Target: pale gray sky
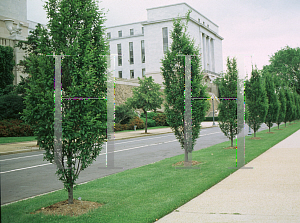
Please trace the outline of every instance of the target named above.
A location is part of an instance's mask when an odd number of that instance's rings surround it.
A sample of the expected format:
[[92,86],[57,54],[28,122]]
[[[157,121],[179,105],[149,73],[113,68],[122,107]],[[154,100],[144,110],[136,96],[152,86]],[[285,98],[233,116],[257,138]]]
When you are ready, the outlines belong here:
[[[260,69],[265,65],[269,64],[269,57],[279,50],[287,45],[294,48],[300,46],[300,0],[107,0],[99,3],[99,7],[104,9],[105,11],[109,10],[106,15],[106,26],[110,26],[147,20],[147,16],[146,9],[154,7],[178,3],[185,2],[215,23],[219,26],[219,34],[224,38],[223,43],[223,69],[226,70],[226,58],[240,55],[245,57],[245,70],[251,73],[251,55],[252,57],[252,63]],[[47,24],[46,13],[42,6],[46,0],[27,0],[28,4],[27,9],[27,14],[28,20],[39,22]]]

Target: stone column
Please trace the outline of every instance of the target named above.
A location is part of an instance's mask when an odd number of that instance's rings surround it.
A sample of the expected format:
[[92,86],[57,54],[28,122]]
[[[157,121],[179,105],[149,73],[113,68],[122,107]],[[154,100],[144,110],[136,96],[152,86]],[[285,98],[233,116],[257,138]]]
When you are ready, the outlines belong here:
[[203,70],[207,70],[207,57],[206,42],[206,34],[203,33],[202,36],[203,34],[202,40],[203,38],[203,63],[204,65]]
[[210,49],[211,51],[210,42],[210,38],[211,37],[207,36],[207,43],[208,41],[207,46],[207,70],[210,70],[211,72],[211,54]]
[[211,69],[214,73],[215,71],[215,65],[214,50],[214,40],[215,39],[211,38]]

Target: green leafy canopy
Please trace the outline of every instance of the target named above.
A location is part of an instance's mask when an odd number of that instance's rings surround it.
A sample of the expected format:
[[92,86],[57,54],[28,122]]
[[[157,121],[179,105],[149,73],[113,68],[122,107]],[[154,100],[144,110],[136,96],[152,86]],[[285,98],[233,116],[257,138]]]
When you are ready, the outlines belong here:
[[[49,22],[46,29],[39,24],[26,41],[21,42],[19,46],[27,50],[28,57],[22,63],[30,77],[25,99],[26,106],[23,119],[34,126],[36,135],[38,136],[40,148],[46,149],[44,159],[50,162],[54,162],[54,103],[53,99],[54,69],[55,65],[53,57],[47,55],[57,54],[70,55],[62,59],[62,91],[64,97],[105,98],[107,90],[107,64],[105,55],[108,55],[108,47],[103,26],[104,22],[104,15],[98,8],[96,2],[92,0],[49,0],[44,4]],[[62,100],[62,132],[63,136],[62,149],[62,162],[64,169],[60,169],[56,172],[69,193],[69,203],[73,203],[73,187],[80,172],[89,166],[99,154],[106,136],[106,123],[107,119],[106,100],[99,100]],[[56,86],[57,90],[61,86]]]
[[[195,47],[194,40],[191,40],[187,33],[186,34],[187,27],[182,23],[180,18],[173,21],[173,30],[171,34],[172,43],[170,47],[162,60],[162,64],[161,71],[163,76],[165,88],[166,102],[164,105],[168,123],[174,132],[176,137],[179,141],[182,148],[184,149],[184,114],[185,110],[184,103],[185,79],[185,57],[177,55],[200,55],[199,48]],[[199,136],[201,123],[204,119],[205,115],[209,108],[209,102],[205,100],[192,100],[192,148],[194,148],[195,142]],[[192,97],[208,98],[209,97],[206,91],[206,87],[201,83],[203,76],[200,69],[200,56],[192,56],[191,63],[192,91]],[[188,12],[187,21],[189,20],[189,14]]]

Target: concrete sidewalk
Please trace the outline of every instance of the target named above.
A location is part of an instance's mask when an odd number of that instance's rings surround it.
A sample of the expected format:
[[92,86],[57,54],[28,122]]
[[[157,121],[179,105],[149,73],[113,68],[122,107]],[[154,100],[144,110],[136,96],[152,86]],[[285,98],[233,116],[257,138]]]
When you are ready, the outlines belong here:
[[[9,154],[27,152],[34,151],[38,151],[39,149],[37,145],[37,141],[27,141],[29,142],[10,143],[4,144],[0,144],[0,155],[5,155]],[[172,132],[171,128],[167,127],[166,128],[154,129],[147,130],[148,134],[144,134],[145,130],[141,130],[126,132],[116,132],[115,135],[115,140],[134,138],[147,136],[163,134],[168,133],[172,133]],[[219,122],[215,122],[215,126],[213,126],[213,122],[202,122],[201,125],[202,129],[213,127],[217,127]]]
[[258,157],[247,164],[246,167],[253,167],[253,169],[240,169],[200,195],[159,220],[156,222],[163,223],[216,222],[254,222],[271,223],[285,222],[289,223],[294,222],[300,223],[300,129],[298,131],[276,145]]

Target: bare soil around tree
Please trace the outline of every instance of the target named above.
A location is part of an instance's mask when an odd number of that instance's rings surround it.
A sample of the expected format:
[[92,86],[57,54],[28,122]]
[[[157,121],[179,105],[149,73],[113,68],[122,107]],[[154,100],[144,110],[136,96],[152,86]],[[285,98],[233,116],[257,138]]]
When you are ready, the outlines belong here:
[[47,207],[43,207],[35,212],[31,212],[30,214],[34,214],[41,213],[48,215],[62,215],[67,216],[65,215],[72,216],[79,216],[88,212],[92,210],[100,207],[104,205],[96,202],[87,201],[75,200],[74,198],[73,202],[75,203],[69,205],[67,200],[56,203]]

